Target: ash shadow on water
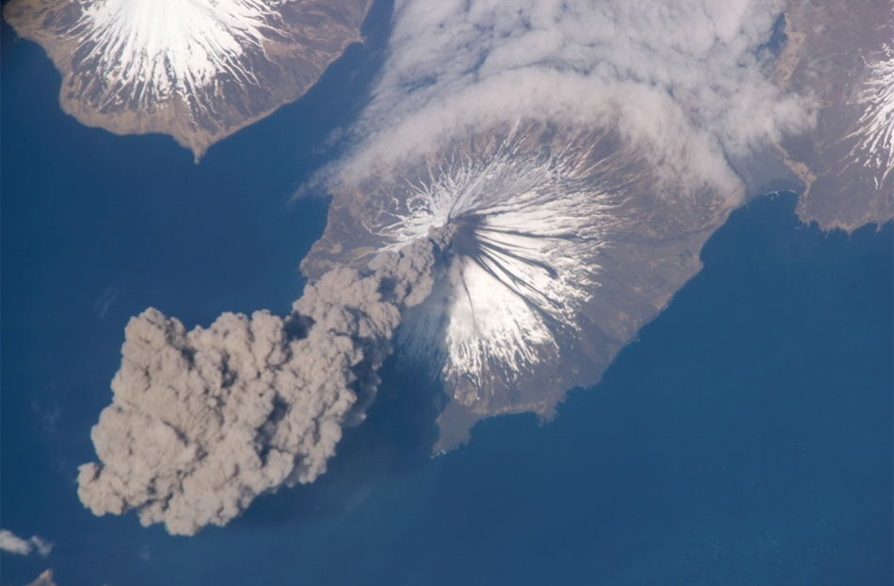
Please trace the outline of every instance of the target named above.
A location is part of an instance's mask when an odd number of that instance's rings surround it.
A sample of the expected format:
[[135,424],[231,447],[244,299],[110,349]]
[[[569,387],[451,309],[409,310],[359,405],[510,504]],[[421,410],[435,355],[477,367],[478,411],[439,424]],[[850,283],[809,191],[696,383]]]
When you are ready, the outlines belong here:
[[253,529],[282,525],[309,524],[342,516],[365,501],[380,482],[411,474],[430,462],[432,447],[438,436],[436,420],[444,404],[442,385],[418,368],[410,368],[392,355],[380,371],[382,381],[376,399],[368,410],[366,419],[357,426],[344,429],[344,436],[337,446],[335,455],[328,463],[328,470],[313,483],[290,488],[284,487],[275,494],[261,496],[239,517],[231,522],[232,526]]

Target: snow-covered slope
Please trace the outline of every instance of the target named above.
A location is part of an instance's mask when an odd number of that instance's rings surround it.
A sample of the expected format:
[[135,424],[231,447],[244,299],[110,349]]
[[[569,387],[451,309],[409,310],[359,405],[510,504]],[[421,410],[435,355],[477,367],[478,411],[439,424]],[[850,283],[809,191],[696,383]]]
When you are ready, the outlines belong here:
[[866,169],[873,179],[878,189],[894,174],[894,44],[886,46],[885,57],[869,65],[869,75],[857,97],[858,102],[864,110],[856,124],[856,128],[850,136],[857,139],[857,143],[851,153],[855,161],[859,162]]
[[248,85],[254,82],[247,58],[254,53],[263,54],[266,34],[283,27],[274,10],[261,0],[222,0],[218,2],[207,0],[101,0],[87,5],[74,25],[72,33],[78,40],[78,60],[95,65],[92,73],[106,81],[105,102],[130,103],[141,108],[148,108],[177,94],[184,97],[195,94],[227,77],[238,83]]
[[603,190],[607,185],[583,183],[585,173],[593,173],[572,156],[541,157],[538,152],[524,151],[507,138],[481,159],[458,155],[441,167],[439,175],[416,187],[406,203],[394,210],[394,222],[379,231],[393,249],[435,230],[446,242],[446,264],[436,296],[407,319],[402,347],[433,365],[450,386],[466,382],[470,402],[478,398],[479,389],[528,376],[532,368],[559,353],[558,335],[579,331],[578,314],[598,286],[599,248],[606,243],[605,233],[614,225],[612,198]]

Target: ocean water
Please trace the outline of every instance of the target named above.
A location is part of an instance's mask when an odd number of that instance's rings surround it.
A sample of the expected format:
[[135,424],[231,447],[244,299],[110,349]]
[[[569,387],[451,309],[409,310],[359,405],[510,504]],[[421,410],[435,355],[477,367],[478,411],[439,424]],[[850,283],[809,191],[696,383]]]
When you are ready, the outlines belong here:
[[437,459],[427,456],[435,430],[432,385],[388,364],[379,398],[364,425],[350,431],[321,481],[260,498],[247,513],[224,528],[209,528],[193,538],[169,537],[160,527],[142,528],[133,515],[94,517],[76,499],[76,466],[95,458],[88,433],[110,394],[126,320],[151,304],[191,325],[210,323],[221,311],[286,310],[304,285],[296,265],[324,228],[325,202],[289,199],[296,187],[334,152],[317,150],[334,128],[349,122],[380,53],[384,25],[379,21],[366,50],[356,50],[308,97],[212,148],[200,165],[165,136],[121,137],[81,126],[58,109],[58,76],[39,49],[3,30],[0,286],[0,526],[24,536],[39,534],[56,544],[49,557],[0,555],[1,584],[25,584],[47,567],[54,568],[59,585],[338,584],[786,585],[890,584],[892,563],[892,436],[894,253],[892,226],[826,234],[796,221],[792,194],[758,200],[734,214],[703,249],[704,269],[616,360],[597,387],[572,391],[553,422],[541,426],[532,415],[492,419],[476,427],[471,444]]

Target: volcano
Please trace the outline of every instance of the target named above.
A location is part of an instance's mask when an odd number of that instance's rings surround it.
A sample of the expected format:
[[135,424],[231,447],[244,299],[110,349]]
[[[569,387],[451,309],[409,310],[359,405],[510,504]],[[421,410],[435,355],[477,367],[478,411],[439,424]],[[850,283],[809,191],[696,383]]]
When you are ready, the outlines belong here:
[[41,44],[63,76],[60,98],[63,109],[88,126],[98,126],[119,134],[159,132],[169,134],[200,158],[210,145],[304,94],[319,78],[323,71],[351,44],[360,41],[359,28],[369,8],[371,0],[338,0],[334,2],[249,0],[101,0],[72,2],[68,0],[14,0],[8,4],[3,13],[19,34]]
[[439,250],[433,290],[425,302],[406,311],[396,339],[403,364],[418,365],[443,384],[449,402],[440,416],[441,438],[435,449],[444,451],[466,440],[469,429],[479,418],[528,410],[548,418],[567,390],[575,386],[595,384],[615,355],[701,266],[697,255],[708,235],[724,221],[738,196],[662,176],[640,146],[605,128],[580,128],[534,120],[502,125],[448,142],[436,152],[426,153],[336,193],[326,232],[301,267],[311,279],[338,264],[361,266],[382,250],[398,250],[419,239],[431,239]]

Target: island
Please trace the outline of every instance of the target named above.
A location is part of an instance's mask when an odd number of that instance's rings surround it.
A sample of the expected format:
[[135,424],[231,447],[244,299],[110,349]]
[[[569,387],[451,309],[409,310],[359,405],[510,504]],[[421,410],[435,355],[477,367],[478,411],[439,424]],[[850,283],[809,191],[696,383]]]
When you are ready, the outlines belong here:
[[398,250],[417,240],[431,239],[437,243],[433,291],[423,303],[406,311],[395,343],[401,364],[420,366],[442,386],[449,399],[438,421],[441,433],[433,451],[445,452],[465,442],[476,420],[497,415],[531,411],[548,420],[571,387],[595,384],[621,348],[634,338],[642,325],[663,309],[676,291],[700,269],[699,250],[740,201],[738,190],[707,189],[695,182],[661,176],[643,153],[646,146],[625,140],[615,128],[581,128],[530,119],[518,125],[502,125],[468,136],[460,135],[439,150],[402,162],[400,170],[382,169],[334,198],[326,231],[301,266],[312,281],[342,265],[365,267],[383,250]]
[[266,116],[306,93],[349,45],[362,41],[359,29],[371,5],[371,0],[289,0],[273,3],[262,0],[189,1],[125,0],[13,0],[4,9],[4,16],[20,36],[35,41],[43,47],[63,77],[59,98],[62,109],[87,126],[100,127],[117,134],[165,133],[192,151],[197,162],[211,145]]
[[[399,364],[421,368],[440,384],[444,400],[434,452],[445,452],[468,440],[471,428],[482,418],[530,411],[547,421],[570,388],[595,385],[615,357],[701,267],[699,256],[705,242],[734,209],[754,198],[785,190],[800,193],[797,213],[804,222],[817,222],[822,228],[852,231],[866,224],[882,224],[894,218],[894,27],[889,1],[869,0],[843,5],[792,0],[776,18],[772,34],[751,53],[758,56],[764,102],[795,96],[790,105],[773,113],[778,129],[800,114],[805,121],[738,150],[731,140],[715,169],[727,165],[736,178],[715,180],[685,170],[695,166],[712,167],[707,156],[694,156],[695,162],[675,162],[671,139],[637,138],[622,128],[624,115],[608,116],[602,123],[568,123],[562,114],[490,124],[470,122],[439,128],[435,140],[404,149],[390,160],[379,153],[422,132],[416,126],[402,139],[387,138],[390,128],[373,137],[370,160],[347,165],[346,180],[335,182],[327,229],[300,266],[311,281],[340,266],[363,267],[382,250],[395,249],[426,236],[443,242],[430,298],[407,311],[395,339]],[[681,95],[680,102],[691,109],[696,129],[685,148],[693,149],[704,127],[714,121],[698,122],[698,109],[713,106]],[[707,129],[716,141],[734,129]],[[437,113],[425,122],[434,125],[447,109],[439,103]],[[556,86],[549,100],[560,101],[565,93]],[[754,105],[748,115],[762,116]],[[483,120],[501,119],[499,111]]]

